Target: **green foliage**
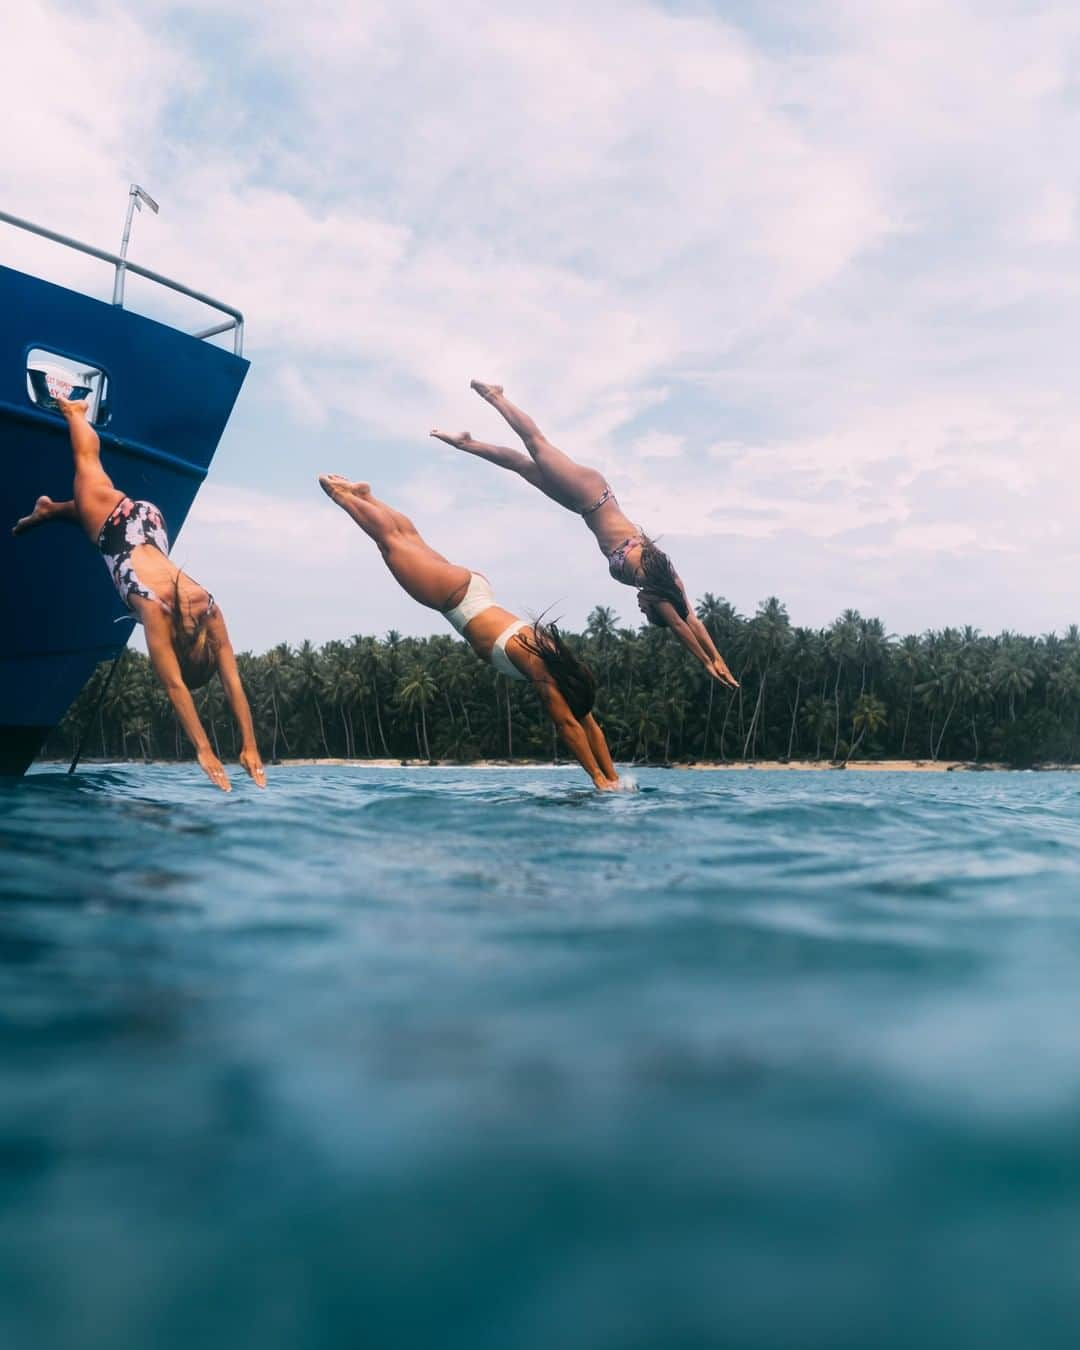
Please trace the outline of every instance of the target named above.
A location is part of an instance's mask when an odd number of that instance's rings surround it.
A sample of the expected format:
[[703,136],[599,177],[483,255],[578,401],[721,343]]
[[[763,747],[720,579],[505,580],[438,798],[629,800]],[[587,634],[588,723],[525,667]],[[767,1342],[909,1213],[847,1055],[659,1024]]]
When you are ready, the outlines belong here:
[[[1080,760],[1080,630],[1037,638],[952,629],[890,639],[880,622],[849,610],[822,631],[793,627],[783,604],[770,596],[750,619],[709,593],[697,610],[743,687],[734,693],[718,685],[663,631],[618,629],[612,611],[599,606],[589,617],[584,635],[568,639],[598,676],[597,713],[617,759],[665,763],[701,759],[851,759],[885,757],[1003,761],[1016,766]],[[449,634],[415,640],[391,631],[383,640],[362,636],[294,650],[284,643],[259,656],[238,657],[264,756],[449,759],[562,757],[549,725],[527,686],[502,679]],[[116,758],[188,758],[191,752],[145,657],[128,652],[98,708],[106,666],[98,670],[45,747],[46,756],[68,756],[82,734],[84,756]],[[194,696],[214,747],[227,759],[238,752],[237,733],[217,680]]]

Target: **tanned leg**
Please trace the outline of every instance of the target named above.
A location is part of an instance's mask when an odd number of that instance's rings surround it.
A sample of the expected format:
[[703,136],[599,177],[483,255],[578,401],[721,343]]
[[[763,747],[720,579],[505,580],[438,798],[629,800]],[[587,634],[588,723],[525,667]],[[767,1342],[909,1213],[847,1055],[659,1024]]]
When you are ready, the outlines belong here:
[[456,448],[516,473],[529,483],[542,491],[546,491],[542,474],[529,456],[513,449],[475,440],[468,431],[454,435],[433,428],[430,435]]
[[12,535],[18,535],[43,524],[55,521],[65,521],[76,525],[80,523],[74,501],[56,502],[44,495],[37,499],[33,512],[19,519],[12,530]]
[[474,380],[470,386],[498,411],[522,440],[528,453],[542,477],[541,490],[568,509],[579,512],[591,506],[605,490],[605,479],[596,469],[578,464],[551,443],[543,434],[533,419],[506,399],[501,386],[482,383]]
[[96,541],[103,525],[123,495],[117,489],[101,464],[99,436],[87,418],[88,405],[59,398],[56,405],[68,424],[74,461],[74,501],[79,520],[91,541]]
[[460,602],[472,577],[469,569],[453,564],[429,546],[422,538],[409,518],[374,497],[368,483],[353,483],[338,475],[322,475],[319,481],[325,493],[349,515],[376,544],[388,568],[405,591],[419,603],[441,612]]

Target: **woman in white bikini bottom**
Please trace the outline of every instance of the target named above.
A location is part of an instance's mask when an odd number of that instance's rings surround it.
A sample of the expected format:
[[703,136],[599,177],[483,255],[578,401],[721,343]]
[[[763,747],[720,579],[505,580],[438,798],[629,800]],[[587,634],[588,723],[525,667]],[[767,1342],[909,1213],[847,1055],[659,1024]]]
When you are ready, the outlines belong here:
[[376,544],[389,570],[404,590],[418,603],[442,613],[482,660],[489,661],[499,673],[531,682],[544,708],[566,746],[599,790],[610,790],[620,786],[605,739],[591,711],[596,694],[593,673],[567,648],[554,624],[529,623],[496,604],[489,581],[483,575],[452,563],[429,546],[406,516],[373,497],[368,484],[349,481],[337,475],[323,475],[318,481],[327,495],[347,513]]

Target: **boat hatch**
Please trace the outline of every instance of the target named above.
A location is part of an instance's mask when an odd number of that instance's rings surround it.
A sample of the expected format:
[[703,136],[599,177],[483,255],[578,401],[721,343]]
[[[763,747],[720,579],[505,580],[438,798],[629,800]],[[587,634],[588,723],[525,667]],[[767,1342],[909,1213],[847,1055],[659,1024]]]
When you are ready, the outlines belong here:
[[89,405],[89,418],[94,424],[102,426],[108,422],[108,377],[102,369],[40,348],[33,348],[27,354],[27,392],[31,402],[45,409],[55,409],[57,396],[79,402],[86,401]]

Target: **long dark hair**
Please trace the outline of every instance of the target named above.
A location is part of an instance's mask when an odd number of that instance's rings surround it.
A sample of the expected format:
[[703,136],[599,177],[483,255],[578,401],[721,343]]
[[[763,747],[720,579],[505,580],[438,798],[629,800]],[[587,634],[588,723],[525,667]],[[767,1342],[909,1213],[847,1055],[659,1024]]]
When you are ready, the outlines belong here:
[[540,659],[576,718],[583,719],[592,711],[596,695],[596,680],[592,670],[572,652],[565,642],[556,623],[537,620],[532,626],[532,635],[523,629],[517,635],[527,650]]
[[[187,630],[179,582],[183,572],[178,572],[174,580],[174,591],[172,609],[172,640],[183,680],[189,690],[195,690],[207,684],[217,670],[217,654],[211,641],[205,623],[212,604],[195,622],[192,631]],[[190,604],[187,611],[190,616]]]
[[[675,609],[680,618],[688,619],[689,609],[671,559],[653,540],[646,536],[642,536],[639,566],[644,578],[639,589],[646,594],[647,599],[651,597],[669,602]],[[666,626],[661,619],[650,618],[649,622],[662,626]]]

